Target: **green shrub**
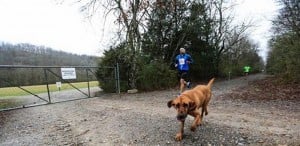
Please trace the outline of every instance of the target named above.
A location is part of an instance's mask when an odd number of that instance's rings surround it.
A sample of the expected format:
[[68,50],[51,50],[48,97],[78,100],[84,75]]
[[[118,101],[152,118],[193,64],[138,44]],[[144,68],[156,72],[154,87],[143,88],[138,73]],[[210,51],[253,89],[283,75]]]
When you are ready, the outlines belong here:
[[297,35],[289,34],[288,33],[283,35],[279,36],[272,41],[274,42],[270,42],[271,50],[268,57],[267,64],[267,72],[271,74],[273,74],[283,79],[283,81],[288,83],[290,82],[294,82],[299,83],[300,81],[300,58],[299,60],[300,52],[300,37],[296,36]]
[[129,69],[126,51],[124,47],[124,44],[120,44],[114,48],[110,48],[109,50],[105,50],[104,52],[104,56],[100,59],[98,64],[99,68],[96,73],[98,79],[101,84],[101,86],[100,86],[103,90],[105,92],[111,93],[116,92],[115,70],[111,68],[104,68],[107,67],[112,67],[119,63],[119,70],[120,84],[120,88],[121,92],[125,92],[129,89],[128,84],[128,73]]
[[177,82],[176,71],[172,70],[170,70],[168,65],[166,63],[158,62],[152,62],[149,64],[147,64],[142,67],[138,75],[137,85],[139,90],[145,91],[158,90],[170,88],[175,86]]
[[[137,78],[137,89],[141,91],[149,91],[165,89],[173,87],[177,84],[177,72],[170,69],[170,67],[167,63],[160,61],[153,61],[154,59],[146,55],[140,54],[137,59],[137,67],[138,71]],[[116,91],[116,83],[114,77],[115,73],[114,69],[106,68],[100,68],[107,66],[114,66],[117,62],[119,65],[119,70],[120,84],[121,92],[126,92],[129,88],[128,82],[129,84],[130,59],[128,56],[127,51],[122,44],[118,46],[105,51],[103,56],[99,62],[98,67],[99,65],[99,70],[97,70],[97,76],[102,88],[104,92],[108,92],[112,93]]]

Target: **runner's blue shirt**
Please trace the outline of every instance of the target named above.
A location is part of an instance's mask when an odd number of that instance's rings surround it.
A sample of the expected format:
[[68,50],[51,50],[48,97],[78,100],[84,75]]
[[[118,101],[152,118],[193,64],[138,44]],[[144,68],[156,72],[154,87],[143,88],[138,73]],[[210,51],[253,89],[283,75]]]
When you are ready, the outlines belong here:
[[188,71],[189,69],[189,63],[188,65],[187,61],[190,61],[191,64],[193,61],[190,55],[185,53],[186,54],[180,54],[176,56],[176,59],[177,69],[181,71]]

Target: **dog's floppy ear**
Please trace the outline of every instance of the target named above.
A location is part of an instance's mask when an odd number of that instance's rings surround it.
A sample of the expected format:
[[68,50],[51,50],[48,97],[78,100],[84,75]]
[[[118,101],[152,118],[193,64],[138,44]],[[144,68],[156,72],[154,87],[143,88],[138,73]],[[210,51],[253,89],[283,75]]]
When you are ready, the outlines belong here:
[[170,100],[171,101],[168,101],[167,105],[170,109],[172,107],[173,101],[174,100]]
[[189,104],[189,110],[191,111],[196,109],[196,105],[194,101],[190,101]]

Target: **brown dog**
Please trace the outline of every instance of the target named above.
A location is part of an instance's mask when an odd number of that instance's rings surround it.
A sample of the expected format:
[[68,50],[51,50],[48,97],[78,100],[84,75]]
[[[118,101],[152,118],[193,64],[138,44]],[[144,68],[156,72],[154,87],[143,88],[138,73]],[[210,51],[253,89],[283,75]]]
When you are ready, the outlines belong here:
[[[208,114],[207,107],[212,95],[211,91],[211,87],[214,81],[214,78],[212,78],[207,85],[199,85],[192,89],[184,92],[181,95],[174,99],[169,101],[167,104],[169,108],[173,106],[177,111],[177,120],[181,121],[181,126],[179,131],[176,135],[175,139],[178,141],[181,141],[183,136],[184,128],[184,123],[187,116],[188,115],[194,116],[194,120],[191,127],[191,131],[195,131],[197,126],[201,125],[202,120],[204,112],[206,116]],[[199,109],[202,108],[201,116]]]

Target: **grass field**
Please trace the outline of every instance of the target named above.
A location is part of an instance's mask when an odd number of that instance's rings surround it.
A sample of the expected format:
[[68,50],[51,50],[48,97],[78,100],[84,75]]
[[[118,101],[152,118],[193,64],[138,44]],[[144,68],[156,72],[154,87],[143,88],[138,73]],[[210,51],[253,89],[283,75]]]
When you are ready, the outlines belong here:
[[[8,87],[6,88],[0,88],[0,97],[20,96],[25,95],[26,95],[30,94],[22,90],[17,87]],[[48,92],[47,91],[47,89],[46,85],[36,85],[32,86],[23,86],[21,87],[35,94],[44,93]],[[73,83],[71,84],[78,88],[86,88],[88,87],[87,82],[79,82],[77,83]],[[49,88],[50,92],[52,92],[59,91],[59,90],[56,85],[57,84],[49,84]],[[75,89],[73,87],[66,83],[62,83],[61,90]],[[90,83],[90,87],[94,87],[98,86],[98,81],[91,81]]]

